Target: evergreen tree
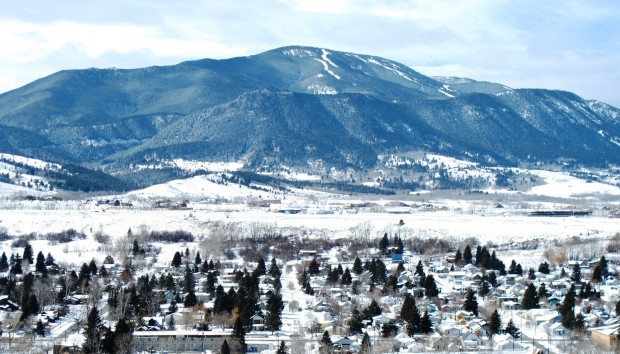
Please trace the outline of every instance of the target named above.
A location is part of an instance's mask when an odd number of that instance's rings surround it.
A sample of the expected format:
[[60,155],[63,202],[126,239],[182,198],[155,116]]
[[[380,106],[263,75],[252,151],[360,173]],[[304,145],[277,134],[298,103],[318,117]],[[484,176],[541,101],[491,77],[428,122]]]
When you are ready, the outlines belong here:
[[220,349],[220,354],[231,354],[231,351],[227,340],[225,339]]
[[509,267],[508,274],[518,274],[517,271],[517,264],[515,260],[513,259]]
[[529,283],[525,290],[521,305],[524,310],[536,309],[539,308],[539,297],[536,290],[535,286],[531,283]]
[[380,241],[379,244],[379,249],[382,254],[387,254],[387,252],[389,245],[389,241],[387,233],[384,233],[384,235]]
[[44,276],[48,275],[47,274],[47,268],[45,264],[45,258],[42,252],[38,252],[35,265],[35,270]]
[[378,303],[375,299],[372,299],[370,304],[362,311],[362,313],[365,319],[368,320],[372,319],[372,317],[376,316],[381,315],[382,311],[382,310]]
[[489,335],[491,336],[495,334],[498,334],[501,328],[501,318],[496,308],[490,317],[488,325]]
[[575,318],[572,328],[573,330],[582,331],[584,330],[586,323],[583,314],[579,313]]
[[565,296],[563,301],[560,306],[559,311],[562,317],[562,322],[563,326],[569,329],[572,328],[573,322],[575,318],[574,314],[575,300],[575,288],[572,284],[568,292]]
[[278,330],[282,327],[281,314],[284,307],[281,294],[277,292],[268,298],[266,307],[267,313],[265,321],[265,328],[273,332]]
[[600,266],[598,264],[596,265],[595,265],[592,273],[591,280],[594,282],[601,283],[603,280],[603,272]]
[[170,331],[174,331],[176,328],[175,319],[174,321],[174,317],[171,313],[167,318],[167,322],[166,325],[168,330]]
[[190,266],[186,264],[185,272],[184,273],[184,277],[183,292],[188,293],[191,291],[195,290],[195,285],[196,283],[195,278],[192,272],[189,267]]
[[184,299],[184,303],[183,303],[185,308],[188,308],[196,306],[198,304],[198,300],[196,296],[195,292],[192,288],[186,295]]
[[455,264],[460,264],[463,259],[463,257],[462,253],[460,249],[457,249],[456,253],[455,254],[455,261],[454,259]]
[[537,279],[536,278],[535,274],[535,270],[532,268],[531,267],[528,271],[528,279],[533,280]]
[[422,262],[420,259],[417,265],[416,268],[414,275],[418,275],[423,278],[425,277],[425,274]]
[[352,269],[355,274],[358,275],[362,274],[364,270],[363,267],[362,263],[359,257],[356,257],[354,261]]
[[350,334],[353,335],[362,333],[362,329],[364,328],[363,319],[362,315],[357,308],[356,306],[352,311],[351,314],[351,319],[349,320],[349,324],[348,329]]
[[439,289],[438,289],[435,281],[433,275],[429,275],[424,278],[424,280],[423,285],[425,289],[426,296],[430,298],[435,297],[437,297],[439,293]]
[[130,325],[122,318],[117,321],[114,333],[114,346],[116,350],[116,353],[129,354],[134,353],[133,346],[133,331]]
[[409,336],[413,336],[413,334],[420,332],[420,326],[421,318],[416,304],[414,299],[411,295],[407,293],[403,302],[401,309],[400,316],[407,323],[406,329]]
[[277,262],[275,258],[272,258],[272,259],[269,272],[272,277],[276,278],[281,276],[281,272],[277,264]]
[[608,266],[606,258],[603,256],[601,256],[601,258],[599,261],[598,265],[601,269],[603,277],[609,276],[608,275]]
[[179,268],[181,268],[180,267],[182,263],[182,258],[181,254],[177,251],[174,255],[171,263],[172,267]]
[[4,251],[0,257],[0,272],[4,272],[9,269],[9,265],[7,257],[5,252]]
[[102,344],[101,330],[103,326],[101,320],[99,316],[99,312],[97,308],[93,307],[90,311],[87,317],[86,327],[84,332],[85,340],[82,347],[82,351],[87,354],[94,353],[100,353]]
[[140,248],[137,239],[134,239],[132,247],[132,254],[135,258],[140,252]]
[[309,264],[308,267],[308,273],[312,275],[315,275],[319,273],[320,271],[320,266],[315,257]]
[[546,287],[545,283],[541,283],[541,284],[538,289],[538,295],[539,299],[546,299],[548,296],[549,295],[546,289]]
[[24,249],[22,259],[26,260],[30,263],[28,264],[33,264],[34,262],[34,255],[32,247],[29,243],[28,241],[24,247]]
[[371,354],[372,352],[372,345],[368,333],[366,332],[363,337],[362,340],[360,347],[359,354]]
[[236,341],[236,345],[238,352],[245,353],[247,350],[247,346],[245,340],[246,331],[244,325],[243,321],[241,317],[237,317],[234,323],[231,337]]
[[578,263],[575,263],[573,267],[570,279],[575,283],[580,283],[581,281],[581,272],[580,267]]
[[175,313],[178,309],[177,302],[175,298],[173,298],[170,303],[169,307],[168,308],[168,313],[170,314]]
[[478,294],[484,298],[485,297],[489,294],[490,290],[489,283],[488,284],[486,273],[483,273],[481,281],[478,287]]
[[352,283],[352,277],[350,273],[349,268],[347,267],[344,272],[341,278],[341,285],[345,286],[353,284]]
[[617,317],[620,317],[620,300],[618,300],[615,305],[615,312]]
[[546,274],[550,274],[550,269],[549,264],[545,261],[540,264],[538,270],[541,273]]
[[331,338],[327,330],[325,330],[322,337],[320,341],[319,353],[322,354],[326,354],[331,353],[333,344],[331,340]]
[[263,275],[267,274],[266,266],[265,262],[263,258],[260,258],[256,267],[253,272],[253,274],[255,277],[259,277]]
[[473,257],[471,247],[468,245],[467,244],[463,252],[463,260],[465,264],[471,264]]
[[94,259],[91,259],[91,260],[88,266],[89,270],[91,274],[92,275],[96,276],[98,273],[98,268],[96,264]]
[[433,332],[433,325],[429,315],[428,311],[425,311],[424,314],[421,319],[420,327],[420,331],[424,334],[429,334]]
[[288,349],[284,341],[281,341],[279,346],[278,347],[276,351],[276,354],[286,354],[288,353]]
[[463,306],[463,310],[472,312],[475,316],[478,316],[478,304],[475,293],[474,293],[472,289],[471,288],[467,290]]
[[505,333],[509,334],[514,339],[516,339],[520,338],[520,331],[516,326],[511,318],[508,323],[505,329]]
[[497,287],[498,283],[497,282],[497,276],[495,272],[493,271],[489,273],[488,280],[492,287]]
[[44,337],[46,333],[45,325],[40,319],[36,322],[35,331],[34,329],[35,334],[41,337]]
[[201,252],[197,251],[194,262],[196,268],[200,267],[201,266],[203,262],[202,261],[202,257],[201,259],[200,253]]

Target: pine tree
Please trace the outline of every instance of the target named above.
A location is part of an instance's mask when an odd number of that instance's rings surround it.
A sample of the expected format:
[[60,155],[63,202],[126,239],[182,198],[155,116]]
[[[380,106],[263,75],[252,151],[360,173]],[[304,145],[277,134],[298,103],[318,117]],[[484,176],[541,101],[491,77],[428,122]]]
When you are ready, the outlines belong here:
[[617,317],[620,317],[620,300],[618,300],[615,305],[615,312]]
[[168,331],[174,331],[176,328],[175,319],[174,321],[174,316],[171,314],[170,314],[167,319],[167,323],[166,323]]
[[546,299],[548,296],[549,295],[546,289],[546,287],[545,283],[541,283],[541,284],[538,289],[538,295],[539,299]]
[[0,272],[4,272],[9,269],[9,265],[7,257],[5,252],[4,251],[0,257]]
[[484,298],[485,297],[489,294],[490,290],[489,283],[487,282],[487,278],[486,273],[483,273],[481,281],[479,286],[478,287],[478,294]]
[[351,285],[352,281],[352,277],[350,273],[349,268],[347,267],[344,272],[341,278],[341,285],[345,286],[350,285]]
[[186,295],[183,302],[184,306],[184,307],[188,308],[196,306],[198,304],[198,300],[196,296],[195,292],[192,288]]
[[600,266],[597,263],[594,268],[592,273],[591,280],[594,282],[601,283],[603,280],[603,272]]
[[359,257],[356,257],[354,261],[352,269],[355,274],[358,275],[362,274],[364,270],[363,267],[362,263]]
[[478,316],[478,303],[476,297],[476,296],[472,289],[471,288],[467,290],[463,307],[465,311],[469,311],[473,313],[475,315],[473,316]]
[[277,264],[277,262],[275,258],[272,258],[272,259],[269,272],[272,277],[279,277],[281,276],[281,272]]
[[501,328],[501,318],[496,308],[493,313],[491,315],[489,319],[488,327],[490,336],[491,335],[498,334]]
[[276,354],[286,354],[288,353],[288,349],[284,341],[281,341],[280,344],[277,349]]
[[134,257],[138,255],[140,252],[140,248],[137,239],[134,239],[132,247],[132,254]]
[[420,331],[424,334],[429,334],[433,332],[433,325],[429,315],[428,311],[425,311],[424,314],[421,319],[420,327]]
[[471,264],[473,258],[472,253],[471,247],[468,245],[467,244],[463,252],[463,260],[465,264]]
[[277,292],[268,298],[266,307],[267,313],[265,323],[265,328],[273,332],[278,330],[282,327],[281,315],[284,305],[282,300],[282,296]]
[[312,275],[315,275],[319,273],[320,271],[320,266],[315,257],[309,264],[308,267],[308,273]]
[[532,268],[531,267],[528,271],[528,279],[533,280],[535,280],[536,279],[535,270]]
[[420,332],[420,324],[421,320],[418,308],[413,297],[407,293],[403,302],[401,309],[400,316],[407,324],[406,329],[409,336]]
[[380,241],[379,244],[379,250],[380,250],[382,254],[387,254],[387,250],[389,245],[389,241],[387,233],[384,233],[384,235]]
[[505,333],[509,334],[514,339],[516,339],[520,338],[520,331],[516,326],[511,318],[508,323],[505,329]]
[[266,274],[267,273],[266,269],[266,265],[264,259],[262,258],[260,258],[256,267],[253,272],[253,274],[255,277],[259,277]]
[[245,353],[247,350],[247,346],[245,341],[245,337],[246,333],[243,321],[240,316],[236,318],[233,326],[232,337],[236,342],[237,350],[242,353]]
[[523,296],[521,305],[524,310],[536,309],[539,308],[539,299],[535,286],[531,283],[529,283],[525,291]]
[[435,297],[437,297],[439,293],[439,289],[438,289],[435,281],[433,275],[429,275],[424,278],[424,285],[426,296],[430,298]]
[[130,325],[122,318],[117,321],[115,328],[114,335],[114,346],[117,353],[128,354],[133,353],[133,331]]
[[455,264],[460,264],[463,259],[463,257],[462,253],[460,249],[457,249],[456,253],[455,254],[455,261],[454,259]]
[[326,354],[331,353],[332,348],[333,344],[331,340],[331,338],[327,330],[325,330],[322,337],[320,341],[319,353],[322,354]]
[[46,333],[45,324],[39,319],[36,324],[34,332],[35,332],[35,334],[41,337],[44,337]]
[[538,271],[541,273],[546,274],[550,274],[550,268],[548,263],[546,262],[542,262],[539,266]]
[[416,268],[414,275],[418,275],[423,278],[425,277],[425,274],[422,262],[420,259],[417,265]]
[[599,261],[598,265],[601,269],[603,277],[609,276],[608,275],[608,265],[605,256],[601,256],[601,258]]
[[370,339],[370,338],[367,332],[365,332],[361,343],[359,353],[362,354],[371,354],[372,352],[372,345]]
[[488,279],[491,286],[496,287],[498,285],[497,280],[497,276],[495,272],[493,271],[489,273]]
[[172,267],[178,268],[181,266],[182,262],[182,258],[181,254],[177,251],[174,255],[171,263]]
[[42,252],[38,252],[35,265],[35,270],[44,276],[48,275],[47,274],[47,268],[45,264],[45,258]]
[[575,300],[575,288],[573,284],[571,286],[567,294],[566,294],[562,303],[560,306],[559,311],[562,316],[562,323],[564,327],[571,329],[575,318],[574,314]]
[[362,315],[357,308],[356,306],[352,311],[351,314],[351,318],[349,321],[349,325],[348,327],[349,333],[353,335],[362,333],[362,329],[364,328],[363,319]]
[[92,353],[101,353],[102,338],[101,336],[102,322],[99,316],[99,312],[97,308],[93,307],[89,313],[87,317],[86,327],[84,332],[85,340],[82,347],[82,351],[87,354]]
[[578,263],[575,263],[573,267],[573,268],[570,279],[575,283],[580,283],[581,281],[581,272],[580,267]]
[[28,264],[33,264],[34,262],[34,255],[32,247],[28,241],[24,247],[24,249],[22,259],[26,260],[30,263]]
[[227,340],[225,339],[220,349],[220,354],[231,354],[231,351]]

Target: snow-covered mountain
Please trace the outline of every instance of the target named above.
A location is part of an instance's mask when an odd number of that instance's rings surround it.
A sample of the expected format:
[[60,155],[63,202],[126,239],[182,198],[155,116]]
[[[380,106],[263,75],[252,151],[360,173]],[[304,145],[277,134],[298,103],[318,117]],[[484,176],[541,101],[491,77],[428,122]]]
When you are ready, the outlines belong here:
[[204,59],[171,66],[127,70],[111,69],[68,70],[57,73],[0,96],[0,151],[65,163],[101,168],[143,185],[176,177],[161,169],[143,169],[137,174],[134,166],[157,164],[178,159],[217,162],[240,162],[252,170],[275,168],[284,165],[313,170],[373,169],[381,164],[379,156],[421,150],[470,160],[490,165],[536,165],[542,163],[560,163],[581,166],[604,166],[620,163],[620,110],[600,102],[587,101],[569,92],[532,89],[512,89],[503,85],[460,78],[427,77],[397,62],[374,56],[340,52],[319,48],[294,46],[276,49],[253,56],[219,60]]

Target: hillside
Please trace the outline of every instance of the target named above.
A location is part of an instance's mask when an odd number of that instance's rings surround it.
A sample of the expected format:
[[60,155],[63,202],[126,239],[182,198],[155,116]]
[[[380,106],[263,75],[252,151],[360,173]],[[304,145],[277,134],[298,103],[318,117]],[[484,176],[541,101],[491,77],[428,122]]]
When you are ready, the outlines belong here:
[[[52,161],[101,168],[132,180],[136,174],[126,174],[130,166],[158,164],[163,158],[218,162],[243,162],[246,169],[273,168],[286,165],[323,173],[330,168],[362,170],[377,168],[380,156],[421,150],[470,160],[489,165],[530,166],[551,163],[603,167],[620,162],[620,110],[600,102],[587,101],[569,92],[532,89],[512,89],[500,84],[450,77],[427,77],[399,63],[378,57],[309,47],[286,47],[251,56],[221,60],[204,59],[171,66],[126,70],[114,69],[67,70],[46,77],[0,96],[0,151]],[[150,182],[143,171],[138,178]]]

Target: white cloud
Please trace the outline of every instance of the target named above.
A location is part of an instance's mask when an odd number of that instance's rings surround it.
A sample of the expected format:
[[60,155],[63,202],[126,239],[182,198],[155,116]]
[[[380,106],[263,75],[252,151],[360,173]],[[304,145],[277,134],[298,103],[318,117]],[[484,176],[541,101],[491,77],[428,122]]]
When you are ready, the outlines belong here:
[[182,2],[154,1],[134,3],[112,0],[101,6],[70,0],[51,3],[36,0],[28,3],[14,2],[6,5],[0,17],[0,92],[10,89],[62,69],[98,66],[133,67],[171,64],[185,60],[204,58],[223,58],[252,54],[286,45],[311,45],[381,56],[398,61],[427,73],[463,76],[500,82],[510,86],[542,87],[568,89],[589,98],[597,98],[620,106],[620,100],[617,96],[620,71],[617,62],[620,55],[620,5],[617,1],[553,0],[542,2],[530,0],[413,1],[347,0],[270,0],[216,2],[210,1]]

